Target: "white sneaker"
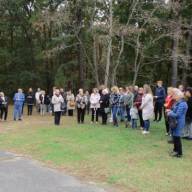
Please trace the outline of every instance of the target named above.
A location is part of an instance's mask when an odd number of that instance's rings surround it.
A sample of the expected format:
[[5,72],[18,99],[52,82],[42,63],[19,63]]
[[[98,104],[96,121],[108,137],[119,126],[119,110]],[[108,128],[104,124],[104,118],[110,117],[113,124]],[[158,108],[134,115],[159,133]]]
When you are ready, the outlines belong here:
[[143,130],[145,131],[142,131],[142,134],[147,134],[147,131]]
[[149,134],[151,132],[147,131],[146,130],[146,134]]

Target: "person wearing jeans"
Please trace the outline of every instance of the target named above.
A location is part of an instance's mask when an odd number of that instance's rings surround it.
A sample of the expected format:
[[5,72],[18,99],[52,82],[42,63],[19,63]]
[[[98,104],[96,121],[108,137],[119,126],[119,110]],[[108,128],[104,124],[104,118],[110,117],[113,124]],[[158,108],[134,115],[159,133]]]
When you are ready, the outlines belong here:
[[145,84],[143,88],[144,90],[144,94],[142,99],[142,103],[140,108],[142,111],[143,118],[144,122],[144,128],[142,133],[144,134],[148,134],[149,133],[150,123],[150,119],[153,118],[153,113],[154,109],[153,102],[153,98],[152,91],[149,85]]
[[155,106],[154,110],[155,114],[155,119],[153,120],[158,122],[161,121],[162,117],[163,110],[163,106],[165,101],[166,95],[165,88],[163,86],[163,82],[161,81],[157,81],[157,86],[155,92],[155,97],[154,95],[155,101]]
[[173,91],[173,99],[174,99],[176,103],[174,105],[171,110],[166,110],[167,116],[171,119],[175,118],[176,123],[175,123],[174,127],[170,125],[171,130],[173,138],[174,147],[172,153],[171,151],[171,156],[180,158],[183,155],[182,148],[181,138],[183,130],[185,126],[185,121],[186,115],[188,108],[188,106],[185,100],[184,99],[184,94],[178,89],[174,88]]
[[126,128],[127,128],[131,121],[130,110],[133,105],[134,96],[133,91],[133,90],[132,86],[128,86],[130,87],[126,87],[126,91],[123,98],[124,100],[125,110],[127,119],[126,120],[126,126],[125,124]]
[[64,100],[60,93],[59,89],[56,89],[54,94],[52,98],[52,102],[54,111],[54,121],[55,125],[60,125],[61,111],[61,105],[64,101]]
[[23,93],[22,89],[18,89],[18,90],[17,94],[16,92],[13,99],[14,103],[14,118],[15,122],[17,120],[22,120],[22,109],[24,104],[25,98],[24,94]]
[[119,103],[120,99],[119,90],[117,86],[115,86],[111,88],[112,94],[111,92],[110,99],[110,103],[112,110],[113,125],[117,127],[118,127],[118,121],[117,117],[119,108]]

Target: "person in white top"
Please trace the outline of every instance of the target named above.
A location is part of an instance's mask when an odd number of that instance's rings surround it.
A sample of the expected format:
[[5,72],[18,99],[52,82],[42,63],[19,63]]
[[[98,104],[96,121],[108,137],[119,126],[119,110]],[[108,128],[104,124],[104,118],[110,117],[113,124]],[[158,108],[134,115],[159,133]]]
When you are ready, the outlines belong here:
[[99,112],[100,104],[100,95],[97,88],[94,88],[92,93],[90,97],[90,107],[92,111],[92,115],[91,122],[93,123],[95,119],[95,115],[96,117],[96,123],[98,123]]
[[37,112],[40,113],[40,98],[41,90],[42,89],[38,88],[36,93],[35,94],[36,108]]
[[153,98],[152,91],[149,85],[145,84],[143,88],[144,88],[144,94],[142,99],[142,103],[140,108],[142,109],[142,113],[144,122],[144,129],[142,133],[144,134],[148,134],[149,133],[150,123],[150,119],[152,119],[154,115],[154,111]]
[[57,89],[56,88],[55,93],[52,98],[52,101],[54,113],[54,119],[55,125],[60,125],[61,111],[61,106],[64,101],[64,100],[60,93],[59,89]]

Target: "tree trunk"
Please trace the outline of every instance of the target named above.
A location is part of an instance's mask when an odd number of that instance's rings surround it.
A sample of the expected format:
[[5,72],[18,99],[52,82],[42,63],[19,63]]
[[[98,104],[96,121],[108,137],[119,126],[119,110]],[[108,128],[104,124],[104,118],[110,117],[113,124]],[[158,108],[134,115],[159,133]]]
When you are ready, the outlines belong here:
[[112,7],[113,5],[112,0],[110,0],[109,8],[110,8],[109,24],[109,29],[108,42],[107,57],[107,62],[105,72],[105,81],[104,83],[106,87],[108,86],[109,82],[109,73],[111,62],[111,58],[112,42],[112,30],[113,24],[112,26],[113,18],[113,11]]
[[191,19],[191,23],[187,38],[186,53],[186,58],[184,64],[183,72],[182,77],[182,84],[185,86],[187,86],[188,82],[187,81],[189,68],[190,68],[191,55],[190,52],[191,48],[192,36],[192,31],[191,29],[192,25],[192,21]]
[[77,20],[77,27],[79,31],[78,34],[78,39],[80,39],[80,42],[77,47],[78,55],[77,57],[79,69],[79,87],[84,88],[85,74],[84,56],[83,50],[82,43],[81,43],[83,38],[82,29],[82,5],[81,1],[77,3],[80,5],[78,5],[77,16],[76,14]]
[[178,54],[179,38],[180,31],[180,27],[179,23],[176,27],[176,28],[173,35],[173,42],[172,57],[172,85],[173,87],[177,87],[178,79]]
[[97,54],[97,49],[96,38],[94,35],[93,40],[93,61],[95,70],[95,74],[94,74],[96,82],[97,87],[99,87],[100,83],[99,80],[98,69]]

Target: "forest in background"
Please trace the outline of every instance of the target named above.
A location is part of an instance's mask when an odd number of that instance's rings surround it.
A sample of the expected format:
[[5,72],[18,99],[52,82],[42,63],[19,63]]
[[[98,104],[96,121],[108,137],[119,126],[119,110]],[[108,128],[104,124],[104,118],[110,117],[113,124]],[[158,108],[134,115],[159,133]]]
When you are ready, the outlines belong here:
[[192,85],[192,69],[191,65],[192,49],[192,4],[191,0],[122,0],[0,0],[0,89],[4,91],[8,94],[12,94],[19,86],[26,90],[30,87],[36,88],[41,87],[47,90],[51,90],[53,86],[57,86],[75,90],[81,87],[87,89],[104,84],[108,86],[116,84],[122,86],[149,83],[153,85],[155,81],[160,79],[164,81],[165,85],[174,85],[183,84],[187,86]]

